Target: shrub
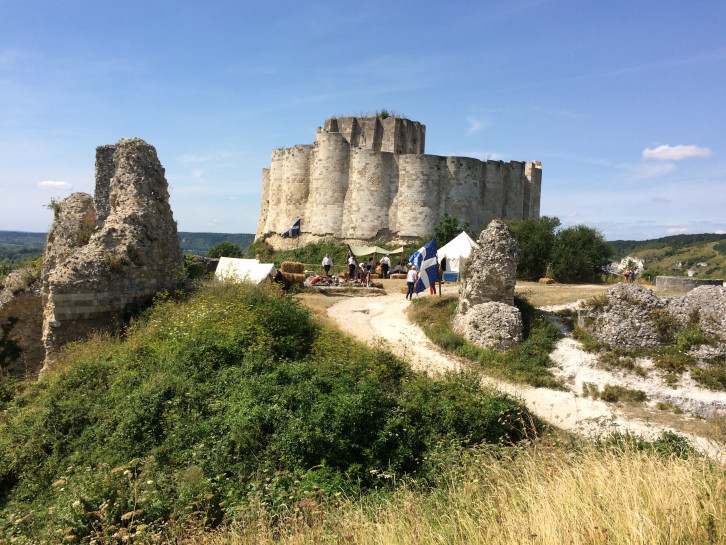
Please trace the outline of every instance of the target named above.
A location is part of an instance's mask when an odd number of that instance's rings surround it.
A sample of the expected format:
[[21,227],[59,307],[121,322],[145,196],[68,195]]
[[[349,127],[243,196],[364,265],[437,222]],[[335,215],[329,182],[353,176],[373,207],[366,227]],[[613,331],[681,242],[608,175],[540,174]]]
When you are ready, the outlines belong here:
[[228,257],[233,258],[243,258],[245,253],[239,245],[227,241],[223,241],[211,247],[207,253],[207,257],[214,258]]
[[[484,391],[474,375],[449,375],[440,382],[419,374],[388,352],[370,349],[314,322],[309,311],[276,287],[214,282],[182,301],[158,298],[154,307],[128,329],[125,339],[102,337],[68,346],[57,369],[17,394],[8,385],[6,423],[0,438],[0,532],[35,540],[57,538],[53,531],[61,526],[78,541],[95,536],[110,542],[146,526],[146,531],[168,528],[169,520],[195,520],[200,526],[216,524],[223,516],[243,515],[247,505],[265,504],[274,513],[322,488],[330,498],[337,492],[353,494],[388,485],[391,478],[411,474],[426,479],[429,467],[421,464],[432,445],[447,443],[463,445],[484,441],[513,443],[537,433],[541,426],[516,400]],[[32,510],[35,514],[20,525],[14,523]]]
[[647,400],[647,394],[641,390],[631,389],[622,386],[606,384],[600,394],[600,399],[607,402],[629,401],[632,402],[643,402]]

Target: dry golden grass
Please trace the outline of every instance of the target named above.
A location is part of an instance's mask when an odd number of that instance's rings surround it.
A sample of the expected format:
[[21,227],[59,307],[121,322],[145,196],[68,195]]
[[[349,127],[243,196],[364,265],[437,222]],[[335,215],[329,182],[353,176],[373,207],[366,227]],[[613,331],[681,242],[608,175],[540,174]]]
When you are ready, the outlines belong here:
[[598,450],[593,447],[575,451],[554,446],[498,451],[476,451],[466,454],[462,464],[453,464],[441,487],[428,492],[403,486],[386,498],[351,500],[335,508],[322,507],[314,501],[295,508],[274,531],[271,519],[262,511],[250,514],[247,522],[210,534],[203,534],[184,542],[191,544],[289,544],[344,543],[391,545],[442,543],[497,544],[533,543],[542,544],[578,543],[667,544],[726,543],[726,475],[722,468],[705,458],[680,459],[637,450]]
[[530,303],[536,307],[566,304],[577,300],[590,298],[597,295],[604,294],[608,288],[613,285],[599,284],[552,284],[546,285],[533,282],[528,282],[518,281],[516,285],[516,293],[526,296]]

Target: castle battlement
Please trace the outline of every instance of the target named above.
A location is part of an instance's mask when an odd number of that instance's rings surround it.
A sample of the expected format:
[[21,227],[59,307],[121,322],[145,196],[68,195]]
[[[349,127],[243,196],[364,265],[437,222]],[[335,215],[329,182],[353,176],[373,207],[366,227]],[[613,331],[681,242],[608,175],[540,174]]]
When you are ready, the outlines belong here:
[[374,241],[407,242],[430,234],[445,212],[476,229],[488,224],[493,219],[539,218],[541,183],[541,166],[539,161],[486,161],[464,157],[447,157],[425,154],[425,125],[399,117],[343,117],[329,119],[316,132],[314,144],[273,150],[269,169],[263,169],[263,186],[262,203],[256,238],[264,238],[275,247],[283,248],[292,242],[279,236],[300,217],[303,243],[325,238],[356,243]]

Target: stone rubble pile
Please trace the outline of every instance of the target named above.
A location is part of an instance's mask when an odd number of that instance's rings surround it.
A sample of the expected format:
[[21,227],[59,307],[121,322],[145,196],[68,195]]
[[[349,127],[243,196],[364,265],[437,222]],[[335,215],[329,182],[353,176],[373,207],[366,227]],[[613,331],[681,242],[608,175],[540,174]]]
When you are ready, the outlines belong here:
[[669,342],[665,333],[668,326],[672,330],[695,320],[706,335],[716,338],[720,347],[726,343],[726,288],[716,286],[699,286],[685,295],[671,296],[660,296],[649,289],[636,284],[618,283],[607,290],[606,298],[595,305],[578,311],[578,324],[599,339],[613,346],[628,348],[653,348],[665,345]]
[[495,219],[481,234],[478,241],[480,248],[473,251],[467,261],[466,270],[462,273],[463,283],[460,295],[458,311],[453,323],[454,330],[476,345],[501,351],[508,350],[523,341],[523,322],[519,309],[513,305],[518,257],[518,243],[504,223]]

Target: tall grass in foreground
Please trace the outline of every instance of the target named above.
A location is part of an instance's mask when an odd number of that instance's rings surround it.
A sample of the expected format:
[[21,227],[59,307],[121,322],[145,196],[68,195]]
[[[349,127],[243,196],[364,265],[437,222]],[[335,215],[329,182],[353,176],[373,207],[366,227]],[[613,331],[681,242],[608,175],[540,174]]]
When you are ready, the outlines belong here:
[[488,544],[555,543],[671,545],[675,544],[726,543],[726,474],[721,467],[707,459],[695,456],[681,458],[628,447],[604,449],[588,446],[573,450],[560,446],[539,446],[535,448],[509,448],[485,447],[466,451],[442,468],[443,486],[424,491],[412,485],[403,485],[390,495],[349,500],[334,509],[320,504],[314,499],[297,505],[282,525],[272,526],[264,509],[250,513],[246,523],[233,526],[212,534],[190,536],[189,544],[350,543],[383,545],[445,543]]

